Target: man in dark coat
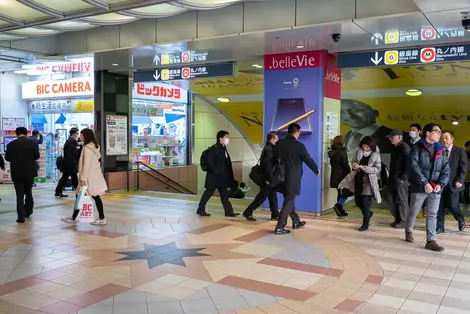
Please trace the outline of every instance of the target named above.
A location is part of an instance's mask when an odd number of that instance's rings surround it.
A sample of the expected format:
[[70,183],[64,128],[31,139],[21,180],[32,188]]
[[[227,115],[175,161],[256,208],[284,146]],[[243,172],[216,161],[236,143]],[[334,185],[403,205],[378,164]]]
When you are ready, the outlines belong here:
[[450,170],[449,183],[443,190],[439,210],[437,217],[437,234],[445,232],[445,208],[448,208],[449,211],[457,221],[460,232],[461,231],[465,230],[466,226],[465,219],[460,206],[460,192],[464,189],[464,185],[467,172],[468,164],[466,152],[464,148],[453,145],[454,139],[454,133],[450,130],[444,130],[442,135],[446,156],[448,157]]
[[207,150],[207,172],[205,182],[205,189],[198,206],[197,214],[201,216],[210,216],[210,214],[206,212],[206,205],[207,203],[213,195],[216,189],[218,190],[225,213],[225,217],[234,217],[239,215],[239,213],[234,213],[233,207],[229,199],[228,189],[232,187],[235,181],[234,178],[232,165],[230,157],[226,148],[229,143],[229,132],[222,130],[217,133],[217,142]]
[[298,141],[300,134],[300,125],[294,123],[289,125],[288,130],[288,134],[286,138],[278,141],[274,149],[274,161],[280,160],[285,166],[285,181],[279,185],[278,190],[283,194],[284,198],[283,206],[280,215],[275,231],[276,234],[286,234],[291,232],[285,228],[289,214],[293,222],[293,230],[302,227],[307,223],[301,220],[295,210],[295,197],[301,193],[302,166],[304,162],[317,176],[320,173],[315,161],[311,158],[304,144]]
[[445,154],[445,149],[439,142],[442,133],[440,125],[433,123],[429,123],[423,129],[423,139],[411,148],[408,163],[411,198],[410,209],[407,215],[405,234],[405,241],[412,243],[415,241],[412,233],[416,218],[425,200],[427,202],[426,229],[426,242],[425,249],[439,252],[445,250],[435,240],[437,225],[437,214],[439,209],[441,196],[442,191],[449,181],[450,171],[448,159]]
[[395,220],[391,225],[395,228],[400,229],[405,227],[406,214],[409,210],[409,184],[407,164],[410,151],[410,147],[403,141],[403,131],[396,129],[390,133],[390,140],[393,146],[391,154],[389,173],[389,177],[387,183],[384,193],[385,198],[389,204],[391,212]]
[[63,190],[66,184],[69,177],[71,177],[72,181],[72,186],[75,191],[78,185],[78,163],[80,150],[80,146],[78,145],[79,131],[77,128],[72,128],[69,132],[70,136],[64,145],[63,154],[64,162],[62,176],[59,181],[56,188],[55,193],[55,197],[66,197],[68,196],[63,194]]
[[[37,130],[33,130],[32,134],[33,135],[29,137],[29,139],[37,142],[39,146],[43,144],[43,135]],[[36,165],[39,172],[40,167],[39,163],[40,162],[36,161]],[[33,187],[37,186],[36,185],[33,180]]]
[[33,198],[32,189],[33,178],[37,176],[37,172],[36,161],[40,158],[39,147],[36,141],[33,141],[27,138],[27,129],[23,127],[16,128],[17,139],[8,144],[6,150],[5,158],[10,164],[11,177],[15,188],[17,200],[17,212],[18,216],[17,223],[24,223],[26,218],[29,218],[33,213],[34,202]]

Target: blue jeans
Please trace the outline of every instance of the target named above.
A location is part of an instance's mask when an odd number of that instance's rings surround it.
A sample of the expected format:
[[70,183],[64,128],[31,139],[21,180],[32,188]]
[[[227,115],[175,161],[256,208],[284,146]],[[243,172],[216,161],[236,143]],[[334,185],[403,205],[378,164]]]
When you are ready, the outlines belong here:
[[338,188],[337,204],[340,204],[338,205],[343,206],[346,201],[347,201],[348,197],[342,196],[341,197],[341,192]]

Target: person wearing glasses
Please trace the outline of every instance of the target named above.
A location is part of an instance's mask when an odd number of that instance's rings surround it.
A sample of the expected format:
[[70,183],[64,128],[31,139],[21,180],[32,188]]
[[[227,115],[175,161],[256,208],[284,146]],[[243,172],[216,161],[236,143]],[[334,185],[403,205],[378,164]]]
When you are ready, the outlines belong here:
[[444,247],[438,244],[435,239],[437,223],[437,216],[439,209],[442,190],[449,183],[450,171],[449,162],[445,152],[445,149],[439,142],[442,133],[440,125],[435,123],[429,123],[423,129],[423,139],[413,146],[409,155],[409,172],[411,199],[411,205],[407,215],[405,233],[405,240],[410,243],[414,243],[413,228],[417,216],[422,207],[424,202],[427,201],[426,230],[426,242],[425,249],[440,252],[444,250]]

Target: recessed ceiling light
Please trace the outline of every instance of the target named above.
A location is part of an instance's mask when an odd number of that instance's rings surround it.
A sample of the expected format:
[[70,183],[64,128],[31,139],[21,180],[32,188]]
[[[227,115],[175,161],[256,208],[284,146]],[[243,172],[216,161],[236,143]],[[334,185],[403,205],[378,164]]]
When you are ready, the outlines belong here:
[[302,45],[297,45],[296,48],[298,49],[302,49],[305,47]]
[[408,96],[414,97],[419,96],[421,96],[423,92],[421,90],[417,89],[409,89],[405,91],[405,94]]
[[457,125],[460,123],[457,121],[453,121],[452,123],[453,125]]
[[225,103],[230,102],[230,99],[225,97],[217,97],[217,100],[220,102]]
[[115,63],[114,63],[111,65],[115,67],[119,66],[119,64]]
[[252,66],[256,68],[263,68],[263,66],[258,64],[253,64]]

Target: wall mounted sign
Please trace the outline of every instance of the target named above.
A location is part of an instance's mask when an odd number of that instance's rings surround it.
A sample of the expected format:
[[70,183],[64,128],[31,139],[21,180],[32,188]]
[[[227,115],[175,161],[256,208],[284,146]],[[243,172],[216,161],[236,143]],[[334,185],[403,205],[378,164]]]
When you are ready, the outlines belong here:
[[24,118],[3,118],[2,121],[2,127],[4,131],[14,131],[19,127],[26,127],[25,120]]
[[94,66],[93,61],[85,61],[83,62],[69,62],[44,64],[24,65],[23,64],[22,69],[32,71],[37,75],[41,75],[49,73],[62,72],[91,72],[94,70]]
[[85,78],[77,78],[68,80],[52,81],[35,81],[24,83],[22,85],[22,98],[25,99],[52,98],[86,96],[94,96],[94,79],[87,77]]
[[30,101],[28,107],[28,113],[32,114],[39,113],[66,113],[71,112],[71,99],[63,99],[61,100],[46,100],[34,101]]
[[431,47],[411,48],[407,48],[383,51],[352,53],[340,54],[337,59],[338,64],[338,68],[355,68],[375,66],[409,65],[414,64],[426,64],[436,62],[450,62],[470,60],[470,44],[465,45],[455,45]]
[[155,101],[170,102],[187,103],[188,99],[188,91],[177,86],[172,85],[163,83],[151,82],[147,82],[145,83],[135,83],[133,86],[132,94],[132,99],[148,100]]
[[141,82],[164,81],[180,80],[200,78],[214,77],[233,76],[235,72],[234,63],[223,63],[221,64],[217,64],[187,67],[179,67],[158,69],[152,70],[138,71],[134,73],[134,82]]
[[128,130],[127,125],[127,116],[115,115],[106,115],[106,154],[109,156],[124,155],[128,155],[128,138],[127,134]]

